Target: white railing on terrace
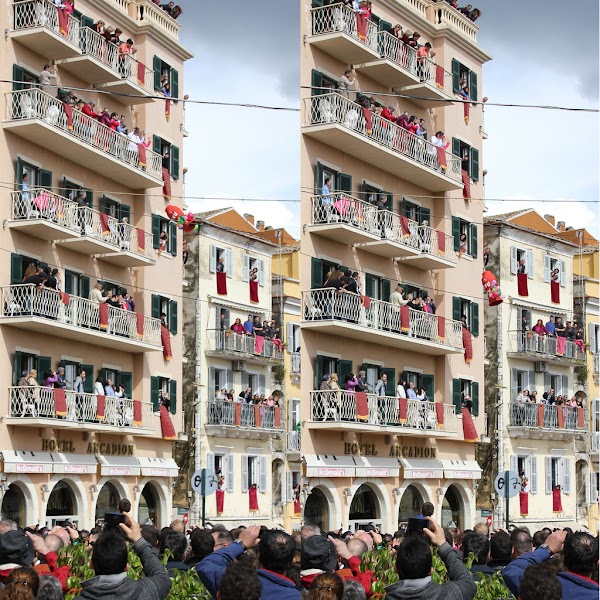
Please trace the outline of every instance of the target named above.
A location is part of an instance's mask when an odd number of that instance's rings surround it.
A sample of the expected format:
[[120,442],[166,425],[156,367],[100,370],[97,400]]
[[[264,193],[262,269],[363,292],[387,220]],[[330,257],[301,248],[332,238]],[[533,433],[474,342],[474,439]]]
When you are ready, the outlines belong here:
[[355,392],[340,390],[327,390],[323,391],[311,391],[311,421],[336,421],[365,423],[433,431],[438,430],[454,432],[458,429],[454,405],[440,404],[443,408],[443,425],[439,420],[435,402],[428,402],[416,400],[407,400],[405,423],[401,421],[400,402],[398,398],[389,396],[379,397],[374,394],[367,394],[367,403],[368,415],[360,415],[368,418],[359,419],[357,415],[357,400]]
[[454,30],[467,38],[472,42],[477,43],[477,34],[479,27],[473,22],[457,10],[452,7],[446,2],[438,2],[433,5],[434,17],[434,24],[437,26],[444,26]]
[[14,19],[13,23],[14,31],[18,31],[35,28],[42,27],[46,28],[60,36],[77,48],[79,47],[79,37],[80,25],[79,20],[72,15],[68,15],[68,31],[66,37],[60,33],[58,17],[58,9],[53,2],[46,0],[28,0],[13,3],[13,10]]
[[[550,405],[535,403],[526,403],[510,402],[510,408],[511,412],[510,419],[511,426],[528,427],[546,429],[562,429],[579,430],[583,431],[588,429],[587,416],[587,411],[584,407],[584,418],[581,427],[578,423],[578,407]],[[562,428],[559,424],[559,410],[565,423]],[[542,415],[540,412],[540,407],[542,407]]]
[[140,339],[137,332],[137,313],[114,307],[108,305],[108,324],[106,329],[100,329],[100,317],[99,304],[77,296],[69,296],[68,304],[64,303],[61,293],[55,290],[46,288],[37,289],[34,284],[19,284],[0,287],[0,318],[13,318],[34,317],[47,319],[60,325],[68,325],[84,329],[97,330],[108,336],[133,340],[160,347],[161,342],[160,331],[160,320],[144,315],[143,332]]
[[288,433],[288,451],[299,452],[301,447],[301,437],[299,432],[294,431]]
[[111,397],[105,397],[105,406],[104,419],[99,419],[97,415],[97,395],[85,393],[81,394],[71,390],[65,390],[67,415],[63,416],[57,415],[54,388],[26,386],[18,387],[9,387],[9,417],[54,419],[60,422],[92,423],[99,427],[103,425],[119,427],[130,427],[134,429],[154,429],[153,407],[151,402],[141,402],[142,416],[142,425],[134,425],[134,400]]
[[[158,6],[157,6],[149,0],[137,0],[134,2],[126,2],[134,13],[136,20],[153,26],[162,31],[176,41],[179,39],[179,31],[181,27],[180,23],[174,19]],[[121,4],[127,0],[110,0]]]
[[26,220],[30,221],[39,220],[47,221],[78,233],[81,232],[78,204],[43,188],[32,188],[25,191],[15,191],[11,193],[12,205],[12,211],[11,216],[13,220]]
[[362,40],[359,36],[357,25],[357,17],[355,12],[350,8],[342,4],[336,4],[312,9],[312,36],[335,33],[343,33],[364,44],[374,51],[378,52],[377,27],[372,21],[367,21],[366,36],[366,40]]
[[146,148],[146,167],[142,166],[139,162],[138,147],[125,136],[113,130],[73,108],[72,131],[68,128],[67,117],[61,101],[39,89],[27,89],[6,93],[6,121],[16,121],[24,119],[40,119],[52,127],[72,136],[85,144],[92,146],[112,156],[118,160],[157,179],[162,179],[162,156]]
[[290,360],[291,372],[293,374],[299,374],[301,371],[301,356],[299,352],[292,352],[291,355],[291,362]]
[[283,350],[279,350],[275,344],[271,340],[264,338],[262,351],[257,351],[256,340],[255,336],[238,334],[230,330],[208,330],[209,341],[211,349],[215,351],[230,352],[256,356],[276,360],[283,360]]
[[210,401],[208,404],[208,425],[219,425],[236,426],[248,428],[267,429],[281,429],[281,423],[276,423],[275,412],[275,407],[261,406],[252,404],[222,401]]
[[302,292],[302,313],[304,322],[339,321],[350,323],[354,325],[359,329],[372,329],[387,333],[409,337],[427,341],[454,348],[462,348],[462,322],[446,319],[444,326],[445,334],[443,340],[438,333],[438,316],[433,314],[408,308],[408,331],[402,332],[401,319],[401,312],[398,307],[388,302],[372,299],[368,308],[364,306],[361,296],[346,292],[339,293],[335,288],[323,288]]
[[[337,124],[348,130],[356,133],[390,150],[396,154],[406,157],[433,171],[441,172],[437,157],[437,150],[435,146],[423,138],[413,134],[394,123],[371,112],[372,128],[371,133],[367,133],[367,125],[360,105],[351,101],[337,93],[327,93],[303,99],[305,103],[304,110],[306,125],[316,125]],[[457,182],[461,181],[461,159],[445,151],[447,168],[444,174]]]
[[593,356],[593,373],[598,374],[600,371],[600,353],[596,352]]
[[510,352],[519,352],[538,353],[541,355],[546,355],[577,360],[585,360],[585,350],[582,350],[575,342],[568,340],[566,341],[563,353],[559,353],[558,346],[558,337],[545,335],[541,335],[531,331],[525,333],[517,331],[509,331]]

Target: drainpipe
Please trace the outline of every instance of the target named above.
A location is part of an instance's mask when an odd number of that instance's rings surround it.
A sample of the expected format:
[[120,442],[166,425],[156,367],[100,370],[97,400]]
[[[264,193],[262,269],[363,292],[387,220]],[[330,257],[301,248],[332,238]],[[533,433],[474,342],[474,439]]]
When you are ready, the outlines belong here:
[[[195,386],[196,399],[194,403],[195,414],[194,419],[194,454],[195,452],[194,461],[195,472],[201,468],[201,442],[202,420],[202,408],[201,399],[202,387],[199,385],[202,380],[202,373],[201,369],[202,359],[202,336],[201,303],[199,299],[196,299],[195,336]],[[199,494],[195,494],[194,503],[194,524],[200,524],[200,505],[201,499]]]
[[[497,330],[498,332],[497,340],[498,356],[498,370],[497,374],[498,386],[498,403],[496,412],[497,416],[497,450],[498,454],[497,459],[498,473],[504,472],[504,445],[503,424],[504,418],[503,411],[504,407],[503,396],[503,374],[504,370],[503,341],[502,308],[499,309],[498,314]],[[505,500],[502,494],[497,494],[498,520],[498,527],[502,527],[503,517],[505,510],[504,504]]]

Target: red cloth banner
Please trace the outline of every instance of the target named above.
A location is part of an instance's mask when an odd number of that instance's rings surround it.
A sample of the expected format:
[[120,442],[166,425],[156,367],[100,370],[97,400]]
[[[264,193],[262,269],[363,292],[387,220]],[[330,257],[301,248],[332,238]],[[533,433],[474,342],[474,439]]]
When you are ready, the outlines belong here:
[[248,491],[249,497],[249,509],[252,513],[259,510],[257,493],[257,488],[253,486],[251,487],[250,487]]
[[479,437],[476,431],[472,416],[470,412],[467,408],[462,408],[462,415],[463,431],[464,441],[469,442],[475,442],[479,441]]
[[364,392],[355,392],[356,408],[356,418],[363,420],[368,420],[369,415],[367,394]]
[[163,439],[172,440],[176,439],[176,433],[172,421],[171,416],[168,410],[165,406],[161,405],[160,408],[160,417],[162,437]]
[[410,329],[410,322],[409,311],[408,307],[405,305],[400,307],[400,312],[401,330],[404,332],[408,332]]
[[143,144],[138,144],[138,155],[139,165],[143,167],[147,166],[146,165],[147,158],[146,157],[146,146]]
[[554,512],[563,512],[561,496],[561,491],[559,487],[553,489],[552,494],[553,513]]
[[219,489],[215,491],[216,499],[216,506],[217,514],[222,514],[224,510],[224,500],[225,494],[224,490],[220,489]]
[[518,273],[517,276],[518,291],[518,295],[523,296],[528,296],[528,275],[525,273]]
[[471,182],[469,174],[463,169],[461,172],[461,178],[463,185],[463,198],[466,200],[471,200]]
[[235,403],[234,408],[234,425],[238,427],[241,423],[241,406],[243,406],[239,403]]
[[444,427],[444,406],[441,402],[437,402],[436,401],[435,406],[437,421],[437,428],[439,429],[443,429]]
[[144,333],[144,315],[139,313],[136,313],[136,325],[137,335],[138,339],[143,339]]
[[281,407],[275,405],[274,410],[274,427],[278,429],[281,427]]
[[143,229],[137,228],[137,235],[138,251],[141,253],[145,253],[145,232]]
[[519,495],[520,511],[520,515],[523,516],[527,516],[528,514],[528,492],[520,492]]
[[447,165],[446,154],[445,149],[440,147],[436,146],[436,151],[438,162],[440,166],[443,170],[447,170]]
[[165,102],[165,117],[167,122],[169,122],[170,116],[170,101],[168,98]]
[[96,410],[96,417],[99,421],[103,421],[105,419],[106,401],[106,397],[103,395],[98,395],[96,398],[97,403]]
[[469,122],[469,120],[470,104],[467,102],[463,102],[463,105],[464,121],[467,126]]
[[68,129],[69,131],[73,131],[73,110],[72,106],[68,103],[67,102],[63,102],[63,107],[65,114],[67,118],[67,123]]
[[470,363],[473,357],[472,341],[472,337],[470,332],[467,328],[463,327],[462,331],[463,345],[464,350],[465,362]]
[[446,318],[443,316],[437,315],[437,319],[438,337],[441,341],[445,339],[445,324]]
[[99,212],[100,218],[102,234],[106,235],[110,234],[109,217],[110,216],[106,214],[101,212],[100,213]]
[[403,238],[411,235],[408,218],[404,216],[400,216],[400,221],[402,234]]
[[170,361],[172,358],[171,344],[170,337],[170,333],[166,326],[161,324],[161,340],[163,348],[163,356],[165,360]]
[[142,425],[142,408],[141,401],[137,400],[133,400],[133,423],[136,427]]
[[65,292],[62,292],[61,295],[61,300],[64,305],[68,306],[70,303],[70,295]]
[[584,426],[584,408],[582,407],[578,407],[577,410],[577,427],[581,430]]
[[356,17],[357,30],[358,36],[361,41],[365,42],[367,37],[367,24],[368,20],[366,14],[357,12]]
[[257,427],[261,427],[262,425],[262,418],[264,410],[263,406],[256,405],[253,407],[254,413],[254,426]]
[[217,272],[216,275],[217,295],[227,295],[227,274],[224,272]]
[[65,38],[68,34],[69,24],[69,16],[70,12],[66,12],[68,11],[57,6],[58,21],[59,27],[59,31]]
[[255,353],[260,354],[264,353],[263,352],[264,346],[264,341],[265,341],[263,336],[256,336],[255,339]]
[[402,424],[407,422],[407,409],[408,403],[407,398],[398,398],[399,408],[399,420]]
[[163,184],[162,193],[165,200],[171,200],[171,179],[169,171],[166,167],[162,167],[162,178]]
[[366,122],[366,133],[371,136],[372,130],[372,113],[370,109],[365,107],[361,107],[362,113],[364,118]]
[[544,419],[545,405],[539,404],[537,406],[537,424],[540,428],[544,426]]
[[557,424],[559,429],[564,429],[565,425],[565,415],[562,406],[557,406]]
[[566,347],[566,337],[559,337],[561,336],[557,337],[557,355],[563,355],[565,351]]
[[137,80],[139,85],[143,87],[145,83],[145,65],[137,60]]
[[446,251],[446,236],[444,232],[439,230],[437,230],[437,234],[438,248],[439,254],[443,255]]
[[250,297],[250,301],[255,303],[259,303],[258,288],[258,281],[251,280],[249,283]]
[[367,296],[362,296],[362,302],[365,309],[369,309],[371,305],[371,298]]
[[437,87],[442,90],[444,89],[444,84],[445,72],[443,66],[439,65],[436,65],[436,67],[435,82]]
[[550,284],[551,295],[551,299],[552,303],[559,304],[560,302],[560,283],[557,281],[551,281]]
[[64,388],[54,388],[54,392],[55,412],[57,416],[66,417],[67,415],[67,411],[66,394]]
[[108,330],[108,305],[105,303],[99,303],[99,323],[100,329],[104,330]]
[[300,500],[294,500],[294,504],[293,502],[294,508],[294,516],[300,516],[301,514],[301,505]]

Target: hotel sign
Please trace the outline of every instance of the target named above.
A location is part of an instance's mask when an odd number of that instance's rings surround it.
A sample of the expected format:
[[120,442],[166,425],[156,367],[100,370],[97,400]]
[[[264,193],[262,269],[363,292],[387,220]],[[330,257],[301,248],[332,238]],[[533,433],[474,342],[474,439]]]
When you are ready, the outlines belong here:
[[[400,445],[391,445],[387,456],[399,458],[428,459],[437,459],[437,449],[428,447]],[[344,443],[344,454],[355,456],[378,456],[378,451],[376,444]]]
[[[89,442],[86,449],[86,454],[93,454],[109,456],[134,456],[134,446],[129,444],[96,442]],[[42,438],[42,451],[47,452],[72,453],[76,453],[76,449],[73,440],[58,440],[47,438]]]

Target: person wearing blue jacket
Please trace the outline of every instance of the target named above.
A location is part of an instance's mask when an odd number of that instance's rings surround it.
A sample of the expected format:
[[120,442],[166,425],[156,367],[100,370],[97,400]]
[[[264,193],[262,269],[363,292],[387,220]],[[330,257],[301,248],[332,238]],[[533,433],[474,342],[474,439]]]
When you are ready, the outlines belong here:
[[563,551],[563,560],[566,570],[556,575],[562,587],[562,593],[563,599],[574,600],[598,600],[599,592],[599,585],[591,579],[594,572],[598,569],[599,551],[598,539],[587,533],[581,532],[569,534],[564,531],[556,531],[549,536],[544,544],[534,551],[524,554],[507,565],[502,572],[503,579],[510,590],[515,596],[519,597],[521,581],[526,570],[529,566],[541,563],[549,559],[558,552]]
[[260,568],[256,571],[262,588],[261,600],[300,600],[300,592],[294,583],[285,574],[291,565],[295,552],[295,543],[292,537],[283,531],[273,530],[263,533],[259,541],[260,527],[256,525],[252,525],[241,532],[239,538],[228,546],[210,554],[199,563],[196,568],[201,581],[212,596],[216,597],[227,566],[239,556],[244,553],[246,549],[254,546],[258,543],[258,557]]

